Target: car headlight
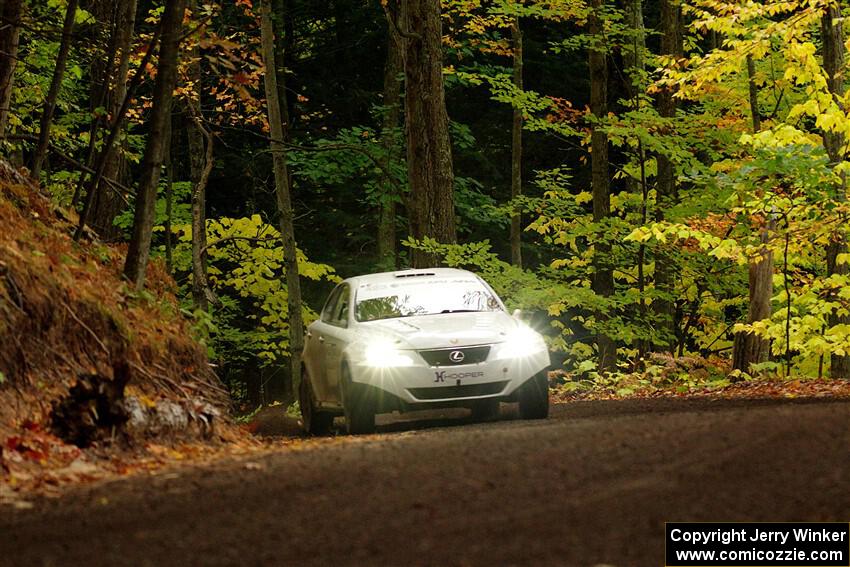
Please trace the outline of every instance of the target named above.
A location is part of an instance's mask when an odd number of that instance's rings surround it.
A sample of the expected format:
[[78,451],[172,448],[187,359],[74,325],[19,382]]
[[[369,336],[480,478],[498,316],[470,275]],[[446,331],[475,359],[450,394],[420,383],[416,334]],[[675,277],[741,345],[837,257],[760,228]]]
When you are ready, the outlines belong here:
[[503,358],[523,358],[537,353],[547,348],[540,335],[528,327],[521,327],[509,334],[500,351]]
[[413,358],[408,354],[398,349],[392,342],[388,341],[377,341],[367,344],[364,353],[364,363],[368,366],[380,368],[407,366],[412,366],[414,363]]

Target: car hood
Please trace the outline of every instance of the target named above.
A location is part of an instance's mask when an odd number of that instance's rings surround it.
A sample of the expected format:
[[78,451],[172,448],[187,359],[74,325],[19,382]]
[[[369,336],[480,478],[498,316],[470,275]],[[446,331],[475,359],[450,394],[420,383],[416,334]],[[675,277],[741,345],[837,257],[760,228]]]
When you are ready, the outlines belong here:
[[518,322],[506,313],[501,311],[489,312],[451,313],[381,320],[362,323],[362,328],[372,334],[388,336],[400,342],[399,348],[416,349],[446,348],[497,343],[505,341],[509,333],[517,329]]

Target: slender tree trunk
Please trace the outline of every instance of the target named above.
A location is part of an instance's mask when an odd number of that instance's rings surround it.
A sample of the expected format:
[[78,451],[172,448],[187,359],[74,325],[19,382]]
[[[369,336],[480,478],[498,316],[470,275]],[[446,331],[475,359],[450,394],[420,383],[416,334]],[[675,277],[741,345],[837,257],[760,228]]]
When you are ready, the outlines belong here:
[[[110,241],[117,239],[120,235],[120,229],[114,225],[114,219],[124,208],[124,200],[105,185],[105,179],[120,180],[126,168],[124,154],[121,150],[124,141],[118,139],[116,144],[111,145],[107,153],[103,178],[95,192],[92,208],[92,226],[102,239]],[[116,28],[116,47],[118,60],[112,80],[111,93],[107,107],[113,121],[121,109],[128,87],[130,57],[132,53],[137,4],[137,0],[121,0]],[[124,132],[126,126],[122,126],[118,137]]]
[[23,10],[23,0],[4,0],[0,9],[0,47],[0,139],[5,138],[12,99],[14,80],[14,73],[17,63],[20,28],[19,24]]
[[[99,110],[106,106],[111,89],[111,80],[117,48],[120,20],[120,7],[114,4],[107,6],[99,3],[100,13],[95,13],[95,18],[109,18],[111,22],[111,31],[107,47],[102,60],[96,58],[92,63],[90,68],[93,79],[90,91],[90,109],[92,116],[89,128],[89,139],[87,147],[85,163],[89,169],[93,167],[96,154],[96,144],[98,132],[107,118]],[[87,177],[87,173],[81,170],[71,201],[71,207],[75,210],[81,196]]]
[[[523,118],[522,110],[514,106],[512,120],[512,146],[511,169],[511,199],[516,199],[522,195],[522,140]],[[511,34],[513,46],[513,84],[518,90],[523,90],[523,38],[519,18],[515,17],[511,26]],[[522,255],[521,244],[522,222],[520,210],[515,210],[511,217],[510,236],[511,263],[518,267],[522,268]]]
[[[774,266],[773,253],[766,247],[771,229],[776,226],[772,220],[769,225],[763,229],[761,237],[762,246],[759,257],[749,263],[749,304],[747,322],[751,323],[769,318],[771,314],[771,306],[770,301],[773,291],[773,276]],[[750,371],[750,365],[766,361],[770,353],[770,341],[752,333],[739,332],[735,335],[733,347],[733,368],[746,372]]]
[[752,55],[747,55],[746,59],[748,83],[749,100],[753,131],[756,133],[760,131],[761,127],[761,118],[758,103],[758,89],[755,80],[755,64]]
[[[758,257],[750,261],[748,268],[749,274],[749,303],[747,320],[749,324],[771,317],[771,298],[773,294],[773,274],[774,266],[773,253],[767,246],[770,233],[775,227],[775,223],[772,219],[762,230],[760,238],[762,244]],[[745,372],[750,372],[750,365],[766,361],[770,353],[770,341],[753,333],[740,332],[735,334],[733,346],[733,368]],[[761,124],[758,106],[758,91],[755,82],[755,65],[751,56],[747,56],[746,63],[747,67],[750,108],[754,133],[760,131]]]
[[[192,172],[193,181],[192,202],[192,260],[193,282],[193,300],[197,309],[207,310],[210,303],[216,304],[220,303],[210,286],[207,273],[207,252],[205,201],[206,189],[213,165],[214,148],[212,135],[204,126],[200,115],[194,115],[189,130],[195,130],[202,136],[201,149],[205,152],[198,160],[195,155],[190,158],[197,161]],[[203,166],[199,173],[195,168],[199,164]],[[204,142],[206,146],[204,151]]]
[[[352,69],[355,60],[352,56],[352,48],[358,43],[358,31],[352,23],[351,15],[357,4],[356,0],[325,0],[324,4],[329,6],[329,10],[333,16],[333,30],[335,37],[335,64],[341,69]],[[343,120],[349,123],[356,120],[355,105],[346,105],[338,111],[342,113]],[[348,97],[348,92],[344,83],[336,81],[337,96]],[[390,0],[381,0],[385,2]]]
[[299,276],[288,170],[284,144],[285,134],[279,96],[275,59],[274,33],[271,16],[271,0],[261,0],[261,19],[262,53],[266,71],[264,81],[270,131],[272,139],[271,144],[277,201],[279,212],[279,224],[283,247],[284,263],[288,296],[287,300],[290,341],[289,347],[291,375],[284,388],[284,395],[290,397],[293,391],[292,386],[295,380],[300,380],[301,370],[300,355],[303,348],[303,325],[301,309],[301,297]]
[[[286,81],[286,61],[287,57],[286,53],[289,42],[289,35],[280,34],[276,34],[275,41],[275,58],[278,89],[278,98],[280,102],[281,114],[284,126],[284,133],[288,138],[284,141],[288,141],[290,122],[288,103],[288,95]],[[291,19],[288,14],[289,8],[287,0],[272,0],[272,24],[274,29],[279,30],[286,30],[288,23]]]
[[173,257],[172,234],[173,200],[173,147],[174,129],[173,125],[174,119],[174,113],[170,113],[168,121],[165,147],[164,152],[164,160],[166,211],[166,216],[164,226],[165,250],[166,267],[169,274],[173,274]]
[[[405,117],[408,173],[410,192],[408,210],[411,233],[416,239],[432,238],[441,243],[456,243],[456,231],[453,192],[453,166],[443,83],[440,0],[405,0],[406,18],[396,26],[407,34],[404,53],[405,81]],[[417,268],[434,266],[438,261],[433,255],[417,250],[412,250],[412,265]]]
[[55,108],[65,70],[71,42],[71,35],[73,30],[78,0],[69,0],[63,24],[62,36],[51,82],[41,115],[39,137],[32,163],[32,177],[38,179],[46,157],[49,144],[50,129]]
[[[640,110],[645,87],[645,32],[642,0],[624,0],[624,14],[629,35],[623,50],[626,90],[629,95],[631,110]],[[648,190],[646,170],[646,154],[642,140],[638,137],[636,157],[640,172],[639,179],[631,176],[626,177],[627,190],[631,193],[641,193],[641,224],[646,225],[648,218]],[[638,288],[640,295],[639,313],[642,321],[648,323],[648,307],[645,295],[646,289],[646,272],[645,268],[646,252],[646,243],[641,243],[638,248],[637,260]],[[637,343],[640,361],[644,358],[647,351],[651,345],[647,339],[639,339]]]
[[173,95],[177,80],[177,61],[185,4],[185,0],[169,0],[165,5],[162,22],[162,35],[159,61],[153,94],[152,110],[149,122],[149,130],[141,168],[141,175],[135,205],[133,228],[124,270],[125,277],[139,289],[143,288],[150,251],[158,185],[163,161],[168,122],[171,111]]
[[623,51],[624,64],[626,69],[626,88],[633,103],[633,107],[637,107],[637,97],[644,92],[643,75],[645,68],[645,31],[643,15],[643,5],[642,0],[624,0],[624,8],[627,27],[629,31],[628,46]]
[[[841,9],[839,2],[834,2],[825,9],[822,19],[822,35],[824,68],[827,73],[829,90],[837,97],[842,97],[844,93],[843,73],[844,69],[844,41]],[[840,227],[833,236],[832,242],[828,246],[826,253],[827,271],[829,275],[836,274],[848,274],[848,264],[837,262],[838,255],[847,252],[847,245],[843,227]],[[841,133],[825,132],[823,136],[825,148],[832,163],[838,165],[846,159],[843,150],[845,139]],[[843,356],[832,354],[830,358],[830,373],[832,378],[850,379],[850,356]],[[833,314],[829,317],[829,325],[850,324],[850,316]],[[841,173],[842,181],[838,197],[838,201],[846,201],[846,175]]]
[[[187,134],[192,190],[191,206],[192,214],[192,294],[195,308],[207,312],[210,300],[214,297],[208,283],[207,268],[206,199],[206,185],[212,165],[212,136],[205,131],[202,123],[201,104],[201,84],[202,78],[200,52],[196,43],[190,54],[191,60],[188,66],[188,78],[193,87],[188,102]],[[197,0],[189,0],[189,8],[194,12],[197,5]],[[205,137],[207,142],[206,151],[204,147]]]
[[[403,72],[402,45],[403,40],[388,22],[387,47],[387,55],[384,72],[383,104],[385,108],[382,126],[382,142],[385,154],[384,168],[387,173],[396,158],[394,154],[399,144],[398,131],[400,117],[401,93],[401,83],[398,76]],[[390,179],[385,179],[382,184],[377,241],[378,264],[384,269],[394,269],[397,265],[396,231],[397,193],[396,184]]]
[[[596,46],[589,48],[590,94],[590,110],[595,117],[602,119],[607,115],[607,89],[608,79],[607,59],[604,43],[604,32],[600,14],[604,0],[591,0],[592,10],[588,19],[590,34],[596,38]],[[605,131],[594,124],[591,135],[591,175],[594,223],[603,223],[611,214],[609,177],[608,140]],[[606,235],[600,233],[594,245],[593,263],[594,271],[592,286],[596,294],[604,298],[610,297],[614,292],[613,271],[610,258],[611,246],[606,240]],[[615,369],[617,360],[616,343],[603,332],[599,332],[596,337],[598,350],[600,371],[609,371]],[[607,314],[601,311],[596,314],[597,321],[604,325],[607,319]]]
[[109,152],[113,149],[115,142],[123,128],[126,121],[126,115],[132,98],[141,81],[147,65],[150,60],[158,42],[162,29],[162,22],[156,29],[148,44],[146,52],[139,64],[127,88],[119,109],[113,116],[109,131],[99,154],[80,217],[77,229],[74,235],[74,240],[79,240],[87,223],[92,206],[97,196],[108,165]]
[[[656,247],[655,268],[655,288],[665,296],[654,300],[652,306],[657,318],[661,322],[659,330],[670,337],[666,342],[656,344],[655,349],[672,351],[674,345],[671,338],[675,336],[675,307],[670,298],[673,294],[678,270],[670,250],[663,245]],[[683,55],[681,25],[681,0],[661,0],[661,54],[679,57]],[[656,156],[657,160],[657,200],[655,217],[656,221],[663,221],[667,210],[674,206],[678,201],[678,194],[673,163],[666,154],[661,153]],[[669,119],[675,118],[677,105],[671,90],[665,88],[656,96],[659,115]]]

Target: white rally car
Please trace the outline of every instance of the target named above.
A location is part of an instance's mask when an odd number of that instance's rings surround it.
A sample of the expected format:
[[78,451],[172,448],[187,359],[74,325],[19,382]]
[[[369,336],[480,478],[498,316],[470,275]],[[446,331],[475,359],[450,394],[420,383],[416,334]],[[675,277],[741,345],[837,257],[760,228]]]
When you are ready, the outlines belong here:
[[502,302],[486,282],[469,271],[441,268],[398,271],[360,276],[344,280],[331,293],[318,319],[308,327],[302,359],[303,373],[298,393],[304,429],[311,434],[324,434],[330,429],[334,416],[344,414],[349,433],[373,432],[376,413],[450,407],[470,407],[475,418],[484,419],[498,414],[500,401],[518,401],[521,418],[534,419],[547,418],[549,403],[547,373],[549,354],[542,337],[517,318],[508,314]]

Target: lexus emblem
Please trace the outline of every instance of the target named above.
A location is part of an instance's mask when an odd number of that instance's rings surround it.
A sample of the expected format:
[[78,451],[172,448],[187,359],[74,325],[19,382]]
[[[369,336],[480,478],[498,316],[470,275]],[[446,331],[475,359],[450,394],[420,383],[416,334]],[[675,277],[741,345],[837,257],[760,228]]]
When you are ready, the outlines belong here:
[[463,361],[465,357],[464,353],[462,351],[456,350],[457,351],[452,351],[449,356],[450,361],[454,362],[455,363],[459,363]]

